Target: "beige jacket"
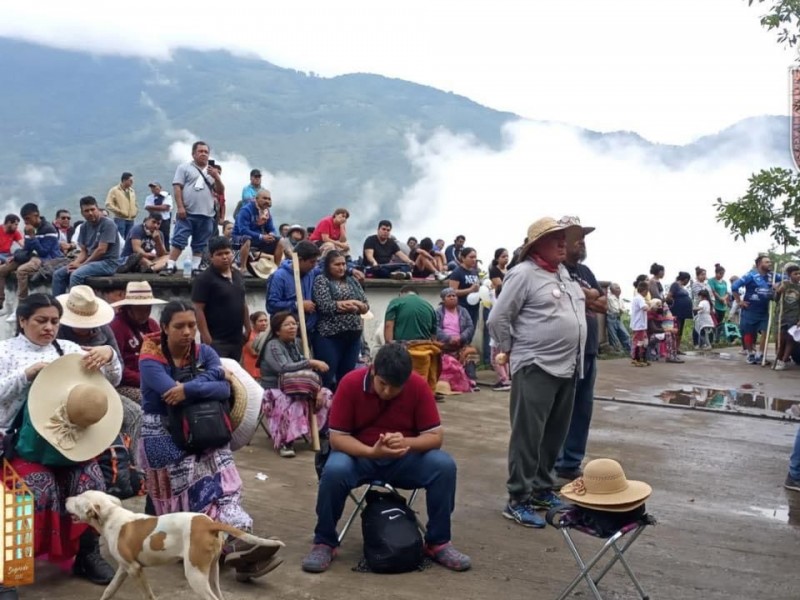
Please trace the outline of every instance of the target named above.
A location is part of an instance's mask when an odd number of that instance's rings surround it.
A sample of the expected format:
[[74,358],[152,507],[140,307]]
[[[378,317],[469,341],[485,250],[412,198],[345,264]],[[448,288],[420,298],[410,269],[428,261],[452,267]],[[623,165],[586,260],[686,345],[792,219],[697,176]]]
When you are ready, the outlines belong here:
[[105,207],[109,212],[111,217],[133,220],[137,216],[138,208],[136,202],[136,195],[133,187],[128,189],[128,195],[122,188],[120,184],[111,188],[107,195]]

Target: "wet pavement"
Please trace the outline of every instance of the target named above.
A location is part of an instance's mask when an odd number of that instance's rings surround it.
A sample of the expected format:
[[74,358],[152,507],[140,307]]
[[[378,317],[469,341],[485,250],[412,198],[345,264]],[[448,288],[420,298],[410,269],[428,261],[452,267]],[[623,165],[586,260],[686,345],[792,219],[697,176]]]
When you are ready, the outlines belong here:
[[[659,524],[645,532],[629,553],[630,564],[653,599],[796,600],[800,595],[796,576],[800,553],[800,496],[781,487],[798,423],[782,420],[735,416],[727,412],[671,408],[657,395],[666,390],[742,389],[745,384],[764,397],[794,399],[800,370],[778,373],[730,361],[690,356],[685,365],[656,364],[646,369],[633,368],[624,360],[599,362],[597,394],[629,401],[597,401],[589,445],[589,457],[610,457],[621,461],[629,478],[648,481],[655,490],[646,505]],[[361,550],[359,522],[348,534],[329,572],[321,575],[304,574],[298,564],[309,547],[313,528],[316,487],[312,453],[301,450],[295,459],[279,459],[263,432],[259,431],[251,445],[235,454],[245,486],[244,505],[254,517],[258,533],[278,536],[287,543],[284,565],[261,581],[249,585],[237,584],[229,571],[223,571],[222,588],[227,598],[348,600],[354,598],[554,599],[578,570],[557,531],[524,529],[502,518],[508,431],[508,393],[483,392],[450,397],[440,406],[446,433],[445,449],[453,454],[459,465],[458,493],[453,521],[453,542],[472,557],[474,569],[457,575],[437,566],[421,572],[399,575],[377,575],[354,572]],[[64,576],[49,566],[37,565],[37,584],[23,590],[22,598],[99,599],[102,588]],[[178,566],[151,569],[147,572],[157,597],[184,600],[194,598]],[[630,600],[638,597],[622,571],[616,566],[599,586],[606,600]],[[139,599],[139,590],[128,581],[115,597],[125,600]],[[597,550],[598,541],[578,534],[574,537],[582,550]],[[589,599],[588,589],[581,583],[574,598]],[[416,508],[424,514],[424,493]]]

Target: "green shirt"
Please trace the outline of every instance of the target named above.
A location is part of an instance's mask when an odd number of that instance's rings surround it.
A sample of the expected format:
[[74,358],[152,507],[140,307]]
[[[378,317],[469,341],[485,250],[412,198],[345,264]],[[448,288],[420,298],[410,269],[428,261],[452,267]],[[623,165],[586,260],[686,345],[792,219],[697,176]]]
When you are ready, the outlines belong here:
[[782,321],[781,325],[785,327],[790,327],[800,322],[800,284],[787,282],[786,287],[782,294],[783,303],[782,310]]
[[408,293],[394,299],[389,303],[385,315],[385,322],[394,321],[394,341],[400,341],[429,340],[435,336],[437,323],[435,310],[426,300],[413,293]]
[[718,299],[716,295],[722,297],[728,294],[728,287],[727,282],[723,279],[718,281],[716,278],[708,279],[708,284],[715,293],[714,304],[715,311],[723,311],[727,309],[726,304]]

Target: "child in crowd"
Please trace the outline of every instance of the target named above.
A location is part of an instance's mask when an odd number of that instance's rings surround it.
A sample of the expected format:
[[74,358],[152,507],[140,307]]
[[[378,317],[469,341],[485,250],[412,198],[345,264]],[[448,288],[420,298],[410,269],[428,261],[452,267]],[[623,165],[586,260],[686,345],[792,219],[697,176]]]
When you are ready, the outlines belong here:
[[775,365],[775,370],[786,370],[786,364],[790,359],[795,341],[792,335],[788,333],[790,328],[800,324],[800,266],[792,264],[785,270],[788,278],[783,281],[778,291],[780,302],[779,309],[781,317],[780,329],[781,339],[781,353]]
[[242,365],[247,372],[257,380],[261,377],[260,369],[258,363],[258,353],[254,347],[254,343],[259,334],[266,332],[269,326],[269,320],[267,314],[261,310],[250,314],[251,328],[250,336],[244,346],[242,354]]
[[648,295],[649,285],[647,281],[637,281],[635,285],[637,293],[634,297],[631,304],[631,319],[630,324],[632,332],[632,364],[639,367],[646,366],[650,364],[647,359],[648,337],[648,326],[647,319],[648,307],[646,296]]
[[697,291],[698,302],[697,306],[694,310],[694,327],[700,342],[700,348],[703,350],[711,349],[711,342],[713,335],[715,325],[711,310],[710,294],[707,289],[703,288]]

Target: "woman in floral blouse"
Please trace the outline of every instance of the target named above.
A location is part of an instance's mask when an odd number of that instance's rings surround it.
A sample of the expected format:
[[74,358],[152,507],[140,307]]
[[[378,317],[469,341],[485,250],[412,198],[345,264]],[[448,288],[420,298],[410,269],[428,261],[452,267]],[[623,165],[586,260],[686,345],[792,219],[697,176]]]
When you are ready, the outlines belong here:
[[355,278],[346,275],[347,266],[344,255],[338,251],[331,251],[325,256],[323,271],[314,281],[313,298],[318,316],[317,327],[317,335],[314,342],[315,357],[328,365],[329,369],[323,376],[323,387],[334,390],[337,382],[347,373],[355,368],[360,355],[363,324],[361,316],[369,312],[369,305],[360,283]]

